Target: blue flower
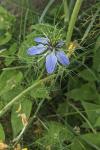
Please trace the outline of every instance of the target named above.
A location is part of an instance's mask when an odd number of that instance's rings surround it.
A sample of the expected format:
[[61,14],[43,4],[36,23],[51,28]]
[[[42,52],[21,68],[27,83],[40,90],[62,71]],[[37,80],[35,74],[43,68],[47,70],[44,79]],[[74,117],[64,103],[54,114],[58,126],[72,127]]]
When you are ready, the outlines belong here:
[[65,66],[70,64],[69,59],[68,57],[61,48],[64,44],[65,43],[61,40],[52,44],[52,43],[49,38],[40,37],[36,37],[34,40],[38,45],[32,47],[28,49],[28,52],[27,50],[28,55],[37,55],[45,52],[46,51],[48,52],[46,56],[46,69],[49,74],[53,73],[53,72],[55,69],[58,62],[63,65]]

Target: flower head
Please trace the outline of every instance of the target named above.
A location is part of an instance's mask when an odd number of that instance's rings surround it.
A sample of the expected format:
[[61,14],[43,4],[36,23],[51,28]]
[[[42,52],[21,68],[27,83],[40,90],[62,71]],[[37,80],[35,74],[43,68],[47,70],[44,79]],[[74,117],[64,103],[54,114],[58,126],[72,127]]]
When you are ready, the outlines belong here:
[[30,55],[37,55],[45,52],[46,51],[47,51],[46,60],[46,68],[47,72],[51,74],[55,69],[57,64],[58,63],[59,63],[65,66],[68,65],[69,65],[69,59],[68,57],[61,48],[64,44],[65,43],[61,40],[58,41],[53,43],[53,45],[49,38],[41,37],[37,37],[33,40],[37,43],[37,45],[32,47],[28,49],[27,53]]

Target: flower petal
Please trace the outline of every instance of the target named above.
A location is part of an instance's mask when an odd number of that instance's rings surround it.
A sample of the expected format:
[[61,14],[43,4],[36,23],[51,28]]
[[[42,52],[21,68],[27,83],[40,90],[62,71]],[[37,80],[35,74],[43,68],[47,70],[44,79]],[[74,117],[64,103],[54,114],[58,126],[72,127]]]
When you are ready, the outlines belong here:
[[38,44],[40,45],[34,46],[28,49],[27,53],[30,55],[34,55],[43,53],[47,48],[47,47],[42,44]]
[[46,69],[48,73],[52,73],[54,70],[57,63],[57,58],[53,52],[47,56],[46,59]]
[[58,51],[57,53],[56,51],[56,55],[59,62],[64,65],[69,65],[70,61],[69,63],[69,59],[66,54],[62,51]]
[[40,37],[36,37],[34,40],[35,42],[44,44],[48,44],[49,39],[48,38]]

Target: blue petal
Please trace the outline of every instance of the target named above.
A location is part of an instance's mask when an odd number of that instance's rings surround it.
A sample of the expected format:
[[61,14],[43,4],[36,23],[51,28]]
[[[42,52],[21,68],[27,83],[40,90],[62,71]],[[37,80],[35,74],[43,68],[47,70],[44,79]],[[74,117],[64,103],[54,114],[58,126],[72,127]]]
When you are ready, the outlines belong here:
[[57,53],[56,51],[56,55],[59,62],[64,65],[69,65],[70,61],[69,63],[69,59],[66,54],[62,51],[58,51]]
[[48,44],[49,40],[48,38],[40,37],[36,37],[34,40],[35,42],[44,44]]
[[34,46],[28,49],[27,53],[30,55],[34,55],[43,53],[47,48],[47,47],[42,44],[38,44],[40,45]]
[[54,70],[56,66],[57,62],[57,58],[53,52],[47,56],[46,59],[46,69],[49,74],[51,74]]

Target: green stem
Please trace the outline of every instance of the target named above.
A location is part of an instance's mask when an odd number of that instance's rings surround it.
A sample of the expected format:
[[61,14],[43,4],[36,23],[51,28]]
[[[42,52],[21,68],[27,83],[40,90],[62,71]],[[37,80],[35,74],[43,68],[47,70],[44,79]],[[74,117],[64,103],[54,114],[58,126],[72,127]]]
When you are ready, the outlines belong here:
[[29,12],[29,7],[26,11],[24,22],[24,26],[23,29],[24,27],[23,33],[23,37],[25,41],[26,31],[27,23]]
[[81,6],[83,0],[77,0],[73,10],[69,24],[67,34],[66,40],[67,46],[68,46],[71,40],[71,39],[73,32],[73,31],[77,17]]
[[24,0],[22,0],[21,3],[21,14],[20,27],[19,26],[20,30],[19,37],[19,42],[18,40],[19,44],[20,45],[21,40],[22,36],[22,32],[23,22],[23,17],[24,7],[23,9],[24,4]]
[[56,76],[54,75],[56,74],[49,76],[36,82],[29,87],[23,91],[9,102],[0,112],[0,117],[2,117],[2,115],[3,115],[10,109],[12,105],[20,99],[23,95],[27,94],[27,93],[38,85],[42,83],[43,82],[47,81]]
[[68,103],[75,111],[76,109],[76,112],[80,114],[80,115],[87,123],[91,129],[94,134],[96,134],[96,130],[94,129],[92,125],[89,121],[77,108],[77,107],[70,103]]
[[22,65],[24,66],[20,66],[10,67],[4,68],[1,70],[13,70],[25,68],[29,68],[29,65]]
[[69,7],[69,18],[70,18],[75,4],[76,0],[70,0]]
[[46,7],[45,8],[39,20],[39,22],[40,24],[43,20],[48,10],[55,0],[50,0]]
[[64,19],[65,25],[69,20],[69,11],[68,4],[67,0],[63,0],[64,9],[64,13],[65,15]]

